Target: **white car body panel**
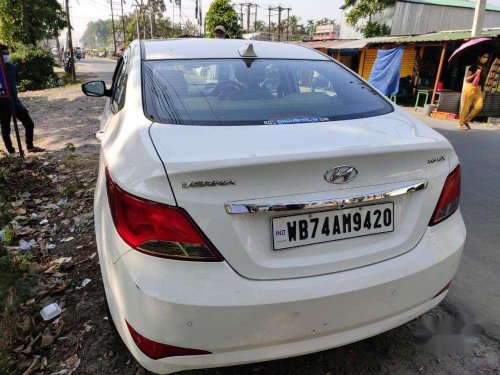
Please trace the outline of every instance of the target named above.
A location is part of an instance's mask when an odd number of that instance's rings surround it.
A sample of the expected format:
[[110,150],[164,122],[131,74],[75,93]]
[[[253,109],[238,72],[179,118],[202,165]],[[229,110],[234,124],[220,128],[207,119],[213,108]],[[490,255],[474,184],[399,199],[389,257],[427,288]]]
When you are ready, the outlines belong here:
[[[165,166],[178,204],[185,208],[233,268],[243,276],[253,279],[275,279],[301,277],[330,273],[371,264],[402,254],[416,246],[425,231],[446,178],[450,171],[447,160],[452,148],[444,138],[424,125],[408,120],[397,112],[373,118],[314,124],[297,124],[289,126],[276,126],[272,125],[227,127],[181,126],[154,123],[151,128],[151,137]],[[419,180],[429,181],[428,189],[389,200],[395,203],[396,232],[324,243],[278,251],[272,251],[271,219],[279,214],[275,213],[228,215],[224,210],[224,203],[243,201],[256,204],[272,204],[285,200],[298,202],[343,197],[347,194],[368,195],[381,190],[391,191],[406,183]],[[354,181],[341,185],[335,185],[324,181],[323,174],[331,167],[348,164],[354,166],[360,172]],[[234,180],[236,185],[206,188],[183,188],[182,184],[191,181],[208,181],[212,180]],[[428,159],[434,156],[445,156],[444,162],[428,164]],[[281,216],[304,213],[304,211],[281,212]]]
[[[356,120],[274,126],[203,127],[153,123],[143,112],[141,59],[210,58],[239,58],[238,48],[247,41],[175,40],[144,42],[143,51],[139,42],[131,43],[126,103],[123,109],[113,114],[108,103],[99,136],[102,142],[101,159],[95,195],[95,217],[96,237],[105,290],[113,320],[125,344],[141,365],[153,372],[165,374],[183,370],[239,364],[282,358],[323,350],[366,338],[404,324],[436,306],[447,295],[446,287],[456,272],[465,241],[465,227],[459,210],[444,221],[432,227],[427,226],[447,176],[458,165],[458,158],[447,140],[423,124],[397,109],[387,115]],[[395,232],[276,251],[272,251],[271,218],[283,216],[283,212],[229,215],[223,206],[227,201],[261,204],[337,198],[355,194],[368,195],[381,189],[390,190],[421,180],[429,181],[426,189],[383,200],[395,203]],[[223,262],[206,263],[162,259],[138,252],[125,243],[114,226],[107,197],[105,168],[117,185],[137,197],[185,209],[225,258]],[[210,351],[209,355],[172,357],[154,360],[143,354],[132,339],[126,321],[143,336],[158,343]],[[255,51],[262,58],[309,59],[328,60],[325,55],[297,46],[260,42],[254,42]],[[331,185],[322,176],[330,167],[351,163],[359,172],[357,178],[345,185]],[[236,185],[183,189],[182,182],[234,179]],[[444,161],[428,163],[429,159],[442,157]],[[308,211],[296,210],[289,214],[301,214]]]

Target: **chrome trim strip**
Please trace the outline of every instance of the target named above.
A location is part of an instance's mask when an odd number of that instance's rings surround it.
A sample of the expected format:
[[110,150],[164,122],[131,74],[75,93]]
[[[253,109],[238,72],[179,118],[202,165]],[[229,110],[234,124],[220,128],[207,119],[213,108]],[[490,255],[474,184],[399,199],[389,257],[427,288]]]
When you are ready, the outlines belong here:
[[389,191],[382,191],[373,193],[369,195],[351,196],[334,199],[309,201],[292,203],[292,202],[275,203],[269,204],[235,203],[228,202],[224,205],[225,209],[228,214],[241,214],[250,213],[273,212],[291,211],[300,210],[313,210],[325,208],[338,209],[370,202],[377,201],[391,197],[399,196],[426,189],[428,185],[428,180],[423,180]]

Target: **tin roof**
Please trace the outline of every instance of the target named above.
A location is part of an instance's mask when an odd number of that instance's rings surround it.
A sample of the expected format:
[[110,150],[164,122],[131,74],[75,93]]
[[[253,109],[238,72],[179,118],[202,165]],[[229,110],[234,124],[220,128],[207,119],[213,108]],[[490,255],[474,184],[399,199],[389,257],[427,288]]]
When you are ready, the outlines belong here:
[[[421,4],[436,5],[452,7],[469,8],[474,9],[476,5],[476,1],[462,0],[399,0],[402,2],[419,3]],[[500,11],[500,6],[495,5],[491,4],[486,4],[486,10],[496,11]]]
[[[363,39],[369,44],[398,43],[407,43],[430,42],[457,41],[468,39],[471,39],[471,30],[455,30],[453,31],[444,31],[433,33],[404,36],[398,36],[378,37]],[[481,37],[500,37],[500,28],[490,28],[488,29],[483,29]]]
[[[355,49],[361,49],[370,45],[381,44],[395,44],[418,43],[426,43],[451,41],[458,41],[471,39],[471,30],[457,30],[455,31],[445,31],[433,33],[404,36],[396,36],[376,37],[357,40],[345,41],[329,48],[334,50]],[[500,37],[500,28],[490,28],[488,29],[483,29],[482,37]],[[339,40],[340,43],[343,40]]]
[[304,46],[315,49],[325,48],[328,49],[338,49],[339,47],[340,46],[344,44],[352,41],[357,42],[357,40],[343,40],[338,39],[334,40],[318,41],[305,42],[299,41],[301,42],[291,42],[292,44],[296,44]]
[[346,41],[337,48],[331,48],[334,49],[360,49],[366,47],[369,43],[370,45],[370,39],[372,39],[373,38],[370,38],[366,39],[362,39],[356,40]]
[[[433,33],[415,35],[401,36],[393,36],[377,37],[355,40],[342,40],[342,39],[327,41],[305,42],[294,42],[292,43],[316,49],[323,48],[334,50],[361,49],[371,45],[382,44],[430,43],[435,43],[448,41],[451,42],[471,39],[471,30],[457,30],[453,31],[444,31]],[[500,37],[500,28],[489,28],[483,30],[481,37]]]

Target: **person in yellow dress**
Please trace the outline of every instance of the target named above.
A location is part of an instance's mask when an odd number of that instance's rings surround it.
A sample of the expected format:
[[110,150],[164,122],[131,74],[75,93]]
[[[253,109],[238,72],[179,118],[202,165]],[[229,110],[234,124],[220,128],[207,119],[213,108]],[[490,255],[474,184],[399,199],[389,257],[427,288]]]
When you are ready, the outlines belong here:
[[490,56],[489,53],[484,53],[478,58],[478,63],[470,66],[467,70],[464,84],[462,92],[460,113],[459,116],[459,128],[466,130],[471,129],[469,122],[482,110],[484,95],[482,89],[485,83],[486,67]]

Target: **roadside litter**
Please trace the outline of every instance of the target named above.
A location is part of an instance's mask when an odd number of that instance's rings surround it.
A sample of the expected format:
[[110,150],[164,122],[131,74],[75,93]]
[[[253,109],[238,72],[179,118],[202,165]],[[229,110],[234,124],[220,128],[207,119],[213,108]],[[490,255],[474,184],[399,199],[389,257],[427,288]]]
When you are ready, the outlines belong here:
[[62,310],[61,309],[57,303],[53,303],[43,308],[40,313],[44,321],[48,321],[51,320],[61,314]]

